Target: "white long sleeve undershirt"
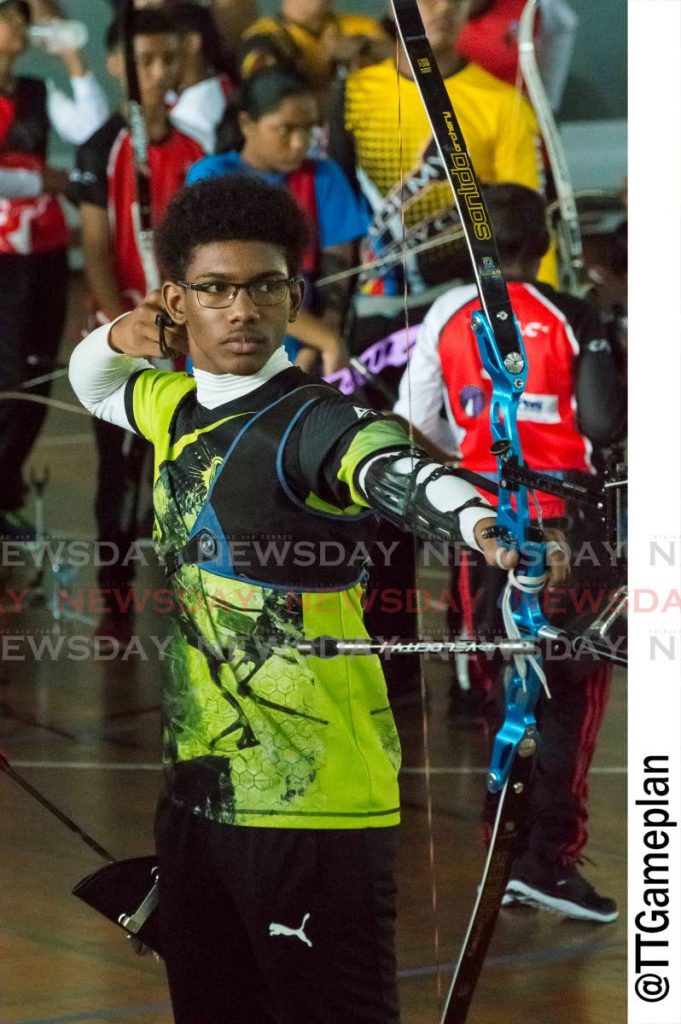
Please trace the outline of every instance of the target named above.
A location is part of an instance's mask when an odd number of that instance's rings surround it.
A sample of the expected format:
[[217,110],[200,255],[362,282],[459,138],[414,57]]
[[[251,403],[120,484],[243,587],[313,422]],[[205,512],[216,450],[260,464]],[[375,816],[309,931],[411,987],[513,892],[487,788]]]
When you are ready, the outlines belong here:
[[[83,405],[96,417],[129,430],[134,430],[125,409],[125,386],[130,376],[140,370],[154,368],[148,360],[136,358],[114,352],[107,341],[113,324],[104,324],[86,337],[73,352],[69,367],[69,378],[74,391]],[[251,393],[272,377],[291,366],[284,349],[280,346],[257,373],[246,376],[229,374],[217,375],[197,368],[193,370],[197,388],[197,399],[204,408],[212,409]]]
[[98,418],[129,430],[134,431],[125,409],[125,385],[132,374],[142,369],[154,369],[149,360],[137,358],[114,352],[109,345],[108,340],[113,323],[107,323],[91,332],[76,348],[72,354],[69,365],[69,380],[76,395],[85,408]]

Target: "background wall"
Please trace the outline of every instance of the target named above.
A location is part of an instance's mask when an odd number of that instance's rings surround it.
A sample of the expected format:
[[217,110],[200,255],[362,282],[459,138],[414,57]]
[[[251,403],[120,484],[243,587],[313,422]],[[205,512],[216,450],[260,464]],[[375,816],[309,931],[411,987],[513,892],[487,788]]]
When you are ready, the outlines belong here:
[[626,0],[568,0],[580,19],[570,74],[560,115],[561,120],[570,121],[627,118],[627,5]]

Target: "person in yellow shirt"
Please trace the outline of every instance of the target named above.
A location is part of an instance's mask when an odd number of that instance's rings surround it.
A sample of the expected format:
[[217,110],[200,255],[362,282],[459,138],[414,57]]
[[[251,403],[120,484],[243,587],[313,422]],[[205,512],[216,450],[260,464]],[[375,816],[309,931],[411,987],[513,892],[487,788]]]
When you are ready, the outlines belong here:
[[[375,215],[368,237],[369,247],[378,253],[386,242],[399,236],[403,204],[407,228],[431,220],[452,206],[452,194],[432,142],[429,121],[406,58],[400,47],[397,63],[393,57],[351,73],[336,95],[331,115],[330,154],[353,179],[355,175]],[[456,40],[471,13],[471,0],[417,0],[426,31],[473,160],[478,177],[483,185],[510,181],[542,192],[544,181],[538,125],[532,108],[519,92],[475,64],[466,62],[456,51]],[[466,260],[451,264],[448,250],[436,249],[420,257],[419,266],[428,285],[461,275]],[[544,262],[539,277],[554,284],[555,258]]]
[[259,18],[243,34],[240,55],[240,75],[246,78],[268,67],[276,66],[301,77],[317,91],[324,93],[330,83],[338,62],[355,69],[384,57],[392,45],[382,25],[374,19],[363,15],[334,13],[332,0],[282,0],[279,15]]

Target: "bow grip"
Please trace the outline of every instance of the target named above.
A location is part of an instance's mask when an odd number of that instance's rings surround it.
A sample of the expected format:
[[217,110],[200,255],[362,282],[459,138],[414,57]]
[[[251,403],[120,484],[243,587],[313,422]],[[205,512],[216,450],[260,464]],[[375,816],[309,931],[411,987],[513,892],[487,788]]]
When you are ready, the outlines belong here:
[[[546,569],[546,543],[538,539],[528,539],[523,542],[519,549],[519,563],[515,570],[515,578],[526,581],[527,590],[515,591],[512,606],[513,617],[521,632],[536,637],[539,628],[546,625],[546,620],[540,604],[540,595],[544,585],[544,577]],[[528,532],[540,537],[542,533],[532,526]],[[532,589],[536,579],[536,589]]]

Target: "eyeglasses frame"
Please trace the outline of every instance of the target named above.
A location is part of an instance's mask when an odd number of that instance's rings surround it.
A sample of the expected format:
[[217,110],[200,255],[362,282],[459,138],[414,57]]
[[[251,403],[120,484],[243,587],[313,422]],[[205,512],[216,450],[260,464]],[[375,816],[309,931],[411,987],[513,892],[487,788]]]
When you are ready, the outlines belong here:
[[[197,293],[197,298],[202,308],[213,309],[221,309],[230,308],[234,305],[241,290],[246,290],[250,300],[258,308],[276,307],[285,301],[286,296],[276,302],[270,303],[258,303],[249,290],[257,283],[265,283],[267,278],[260,282],[252,282],[241,284],[234,282],[220,282],[237,289],[231,302],[223,306],[204,306],[198,295],[207,293],[207,289],[217,282],[196,283],[180,281],[174,283],[185,289],[191,290]],[[304,285],[304,278],[298,275],[285,279],[272,279],[272,283],[286,285],[289,293],[291,288],[295,284]]]

